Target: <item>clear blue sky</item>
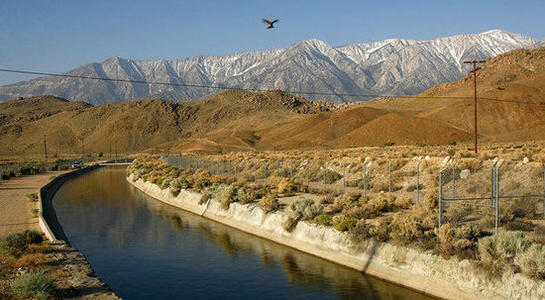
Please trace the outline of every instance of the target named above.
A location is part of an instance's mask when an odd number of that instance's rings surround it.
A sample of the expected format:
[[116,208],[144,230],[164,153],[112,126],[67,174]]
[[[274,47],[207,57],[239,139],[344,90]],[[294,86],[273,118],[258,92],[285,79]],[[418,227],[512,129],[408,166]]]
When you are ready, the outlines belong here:
[[[493,29],[500,29],[528,35],[538,39],[545,39],[545,0],[538,0],[416,1],[374,1],[370,0],[350,1],[337,0],[317,1],[283,0],[255,1],[188,1],[184,0],[170,1],[98,1],[0,0],[0,68],[14,68],[50,72],[64,72],[85,63],[100,62],[113,56],[117,56],[141,60],[150,59],[171,59],[200,55],[217,55],[264,49],[279,48],[305,39],[318,38],[333,46],[382,40],[389,38],[404,38],[422,40],[463,33],[477,33]],[[0,72],[0,86],[32,77]],[[264,17],[281,19],[276,29],[266,31],[260,20]]]

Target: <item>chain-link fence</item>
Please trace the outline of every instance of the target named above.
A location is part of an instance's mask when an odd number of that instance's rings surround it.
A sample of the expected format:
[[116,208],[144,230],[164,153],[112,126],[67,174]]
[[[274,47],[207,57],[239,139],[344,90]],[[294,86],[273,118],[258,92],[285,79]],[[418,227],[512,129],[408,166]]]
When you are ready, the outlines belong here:
[[438,179],[439,183],[439,226],[446,222],[469,222],[492,223],[495,234],[499,227],[518,218],[530,219],[545,215],[545,167],[539,163],[505,163],[500,160],[493,160],[479,172],[474,174],[468,169],[461,170],[455,162],[440,170]]

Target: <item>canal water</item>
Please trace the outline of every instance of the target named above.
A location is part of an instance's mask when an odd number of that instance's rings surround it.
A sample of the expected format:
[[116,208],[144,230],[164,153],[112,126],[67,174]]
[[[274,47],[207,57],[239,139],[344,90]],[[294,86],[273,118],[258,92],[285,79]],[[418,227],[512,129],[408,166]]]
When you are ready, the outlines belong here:
[[298,251],[239,231],[162,203],[140,192],[125,181],[125,168],[117,166],[98,169],[67,182],[58,190],[53,202],[58,218],[72,246],[80,250],[86,257],[99,277],[119,296],[125,299],[333,299],[339,298],[354,299],[426,299],[425,296]]

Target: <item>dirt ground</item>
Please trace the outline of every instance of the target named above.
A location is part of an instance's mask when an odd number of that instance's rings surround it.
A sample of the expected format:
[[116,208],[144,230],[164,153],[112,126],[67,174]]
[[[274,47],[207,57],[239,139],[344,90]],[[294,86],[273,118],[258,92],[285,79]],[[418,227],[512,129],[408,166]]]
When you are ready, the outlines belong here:
[[[50,244],[44,241],[44,244],[37,247],[23,257],[0,257],[0,274],[0,299],[9,298],[9,285],[11,280],[24,273],[35,270],[41,270],[54,280],[57,287],[56,297],[63,298],[92,299],[118,299],[100,279],[95,276],[94,272],[83,255],[76,249],[72,248],[65,244]],[[28,199],[27,194],[38,193],[40,188],[51,180],[53,176],[58,176],[69,171],[54,171],[41,174],[3,180],[0,184],[0,237],[8,234],[21,232],[28,229],[41,232],[38,222],[38,218],[33,216],[32,209],[39,209],[39,202]]]
[[33,216],[32,209],[39,209],[39,204],[30,200],[27,195],[34,193],[38,193],[40,188],[51,180],[51,176],[57,176],[68,171],[54,171],[41,174],[21,177],[2,181],[0,184],[0,237],[10,233],[14,233],[23,231],[27,229],[41,231],[38,224],[38,218]]

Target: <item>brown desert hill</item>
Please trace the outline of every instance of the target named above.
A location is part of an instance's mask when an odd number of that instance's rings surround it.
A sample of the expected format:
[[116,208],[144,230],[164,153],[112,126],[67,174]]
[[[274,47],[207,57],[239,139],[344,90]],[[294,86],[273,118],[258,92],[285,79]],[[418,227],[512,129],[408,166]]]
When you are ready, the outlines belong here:
[[[418,99],[396,98],[381,99],[346,106],[308,100],[280,91],[259,92],[237,91],[226,91],[195,102],[178,103],[158,99],[121,102],[95,106],[81,102],[69,102],[63,99],[46,96],[10,101],[0,104],[0,143],[5,146],[0,149],[0,154],[39,153],[43,152],[43,135],[47,137],[49,153],[109,152],[110,143],[119,152],[133,152],[154,148],[172,152],[185,151],[278,150],[308,148],[334,148],[391,144],[446,144],[452,141],[467,142],[472,140],[473,120],[472,78],[470,74],[457,82],[438,85],[417,96],[422,97],[462,97],[462,99]],[[481,140],[494,142],[545,139],[545,101],[545,48],[531,50],[516,50],[488,60],[478,73],[479,89],[479,132]],[[489,99],[508,100],[498,102]]]
[[365,107],[348,108],[338,112],[313,116],[258,133],[262,137],[260,146],[266,149],[290,149],[320,147],[327,148],[337,148],[363,146],[381,146],[385,144],[446,144],[452,141],[468,141],[472,137],[468,133],[437,122],[412,116],[406,114]]
[[[209,141],[206,135],[215,131],[230,140],[230,136],[239,136],[240,140],[233,143],[233,149],[244,149],[256,142],[253,132],[285,122],[290,122],[305,115],[336,110],[336,106],[332,104],[310,101],[278,91],[259,93],[236,91],[228,91],[196,102],[182,103],[160,100],[139,100],[94,106],[84,103],[69,102],[61,99],[47,96],[2,103],[0,113],[4,120],[0,126],[0,142],[7,146],[0,150],[1,154],[32,153],[43,153],[43,135],[47,137],[49,153],[109,152],[110,145],[119,152],[134,152],[184,140],[203,139],[205,144],[216,143]],[[204,150],[216,149],[218,147],[207,146]],[[38,114],[34,111],[44,111]]]
[[7,102],[0,102],[0,126],[4,126],[10,124],[15,124],[23,122],[30,122],[45,118],[60,112],[64,111],[81,110],[92,106],[93,105],[83,102],[71,102],[67,100],[52,96],[47,95],[43,96],[39,96]]
[[[521,49],[512,51],[487,60],[477,73],[478,89],[478,121],[479,133],[485,140],[494,141],[513,141],[516,137],[516,132],[527,131],[522,140],[545,139],[545,134],[538,130],[529,130],[545,125],[545,47],[531,50]],[[421,97],[461,97],[465,99],[431,98],[426,99],[402,98],[379,99],[362,104],[363,106],[384,109],[412,114],[417,117],[440,122],[467,132],[473,132],[473,74],[468,74],[457,82],[438,85],[416,96]],[[504,101],[494,101],[493,99],[506,100]]]

